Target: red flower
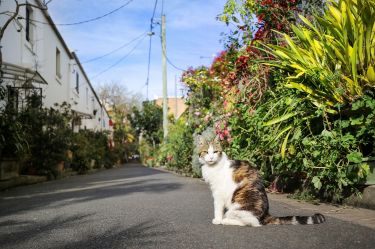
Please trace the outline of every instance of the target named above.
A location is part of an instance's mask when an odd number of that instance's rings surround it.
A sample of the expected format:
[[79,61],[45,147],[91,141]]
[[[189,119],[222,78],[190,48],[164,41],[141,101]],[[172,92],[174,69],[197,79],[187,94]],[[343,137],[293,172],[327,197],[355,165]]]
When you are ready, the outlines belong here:
[[235,63],[238,67],[238,68],[242,69],[247,67],[248,59],[249,61],[249,56],[247,55],[242,55],[237,58]]
[[259,4],[262,6],[271,5],[272,4],[272,0],[264,0]]
[[254,40],[259,40],[263,37],[264,33],[264,29],[263,28],[259,28],[255,34],[254,36]]
[[257,18],[259,19],[257,20],[261,22],[261,20],[262,22],[265,16],[265,15],[266,14],[262,13],[257,16]]

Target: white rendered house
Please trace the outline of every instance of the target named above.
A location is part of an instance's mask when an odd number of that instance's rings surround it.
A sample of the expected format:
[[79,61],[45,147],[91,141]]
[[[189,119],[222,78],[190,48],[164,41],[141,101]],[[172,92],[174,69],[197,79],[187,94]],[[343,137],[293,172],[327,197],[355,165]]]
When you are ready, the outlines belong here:
[[[74,130],[84,129],[101,130],[111,130],[108,113],[104,105],[100,103],[99,99],[75,53],[71,52],[48,13],[41,0],[19,0],[18,3],[23,5],[19,9],[18,16],[7,27],[1,40],[1,47],[3,62],[2,68],[3,72],[3,83],[15,90],[19,96],[18,104],[22,105],[22,96],[27,95],[29,91],[40,91],[43,97],[43,106],[48,107],[53,107],[55,103],[60,104],[64,102],[69,103],[77,118],[72,124]],[[0,2],[0,13],[8,11],[9,14],[4,14],[0,15],[0,27],[2,27],[9,18],[10,14],[15,12],[16,8],[15,1],[8,0]]]

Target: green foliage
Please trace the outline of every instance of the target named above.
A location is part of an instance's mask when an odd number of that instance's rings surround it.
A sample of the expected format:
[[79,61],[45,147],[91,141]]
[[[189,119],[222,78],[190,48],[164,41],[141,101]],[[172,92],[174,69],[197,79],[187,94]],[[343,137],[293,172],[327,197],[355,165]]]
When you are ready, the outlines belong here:
[[54,108],[43,108],[37,107],[35,108],[31,106],[17,114],[19,122],[22,122],[22,127],[27,135],[25,137],[29,146],[29,154],[26,166],[36,171],[36,173],[53,177],[57,177],[55,170],[56,165],[65,160],[66,160],[66,153],[69,148],[72,132],[70,126],[71,118],[72,118],[69,104],[64,103],[60,105],[55,104]]
[[[164,144],[152,154],[154,161],[157,154],[159,163],[178,169],[192,169],[199,174],[198,158],[193,148],[192,164],[188,162],[191,138],[199,134],[211,134],[219,136],[231,158],[250,160],[259,165],[263,177],[273,190],[286,189],[293,180],[295,189],[300,189],[300,196],[312,198],[318,197],[339,203],[345,196],[357,191],[364,181],[369,170],[364,158],[375,155],[374,147],[375,135],[374,60],[374,1],[353,1],[347,0],[329,1],[325,7],[325,1],[243,0],[228,0],[220,19],[235,28],[228,36],[227,50],[220,53],[209,68],[203,67],[187,70],[181,78],[188,90],[186,101],[189,107],[184,121],[178,122],[172,127],[172,132]],[[310,16],[314,5],[322,15]],[[299,17],[299,21],[295,22],[300,12],[308,15]],[[268,45],[263,49],[256,40]],[[181,162],[174,161],[175,156],[181,158]]]
[[176,122],[176,123],[170,126],[169,129],[168,135],[164,142],[161,146],[159,150],[159,156],[158,158],[159,164],[165,165],[169,168],[173,169],[179,172],[190,175],[197,175],[197,172],[194,171],[192,167],[193,141],[193,133],[192,129],[188,127],[187,119],[181,116]]
[[114,164],[117,163],[118,157],[113,151],[108,148],[108,134],[101,132],[96,132],[88,130],[81,130],[77,133],[72,134],[72,142],[70,148],[72,152],[73,156],[71,164],[73,169],[80,173],[84,173],[89,170],[95,168],[101,168],[104,166],[107,168],[113,167]]
[[162,141],[162,112],[163,112],[161,107],[152,102],[147,101],[143,103],[143,109],[139,110],[137,107],[133,107],[133,111],[131,115],[129,113],[128,118],[138,137],[141,134],[148,142],[153,144],[154,146]]
[[0,84],[0,159],[4,157],[14,157],[23,158],[28,151],[29,147],[26,138],[27,133],[22,126],[22,122],[18,119],[18,115],[13,109],[3,105],[7,99],[8,93],[7,88]]
[[276,37],[275,33],[271,32],[273,30],[284,31],[282,32],[290,33],[291,25],[296,22],[296,12],[310,14],[312,10],[322,9],[324,0],[292,0],[294,1],[286,0],[228,0],[224,6],[223,13],[217,17],[218,19],[233,27],[237,27],[233,30],[231,30],[227,38],[227,47],[241,47],[254,40],[273,41]]
[[304,110],[309,109],[309,102],[298,103],[290,100],[292,92],[285,90],[282,97],[278,99],[269,90],[267,100],[250,114],[248,106],[238,105],[239,114],[230,118],[230,124],[233,140],[227,151],[233,158],[247,159],[258,163],[265,179],[272,181],[274,174],[289,179],[298,177],[304,194],[309,193],[332,201],[339,202],[348,194],[357,191],[357,186],[363,183],[369,170],[368,165],[362,163],[363,157],[373,155],[375,138],[374,131],[375,100],[372,94],[366,95],[353,103],[350,111],[341,112],[335,116],[325,118],[319,111],[313,116],[305,120],[301,114],[295,115],[289,119],[282,119],[269,125],[264,125],[271,115],[281,117],[280,111],[287,113],[290,107],[298,113],[303,113]]
[[[57,165],[65,162],[72,165],[73,168],[81,173],[93,167],[101,168],[104,165],[111,168],[118,159],[119,155],[118,149],[108,150],[108,135],[104,132],[95,132],[86,130],[82,130],[78,133],[73,133],[71,126],[72,118],[73,118],[70,105],[64,102],[61,105],[57,104],[50,108],[42,108],[40,96],[30,96],[24,109],[20,110],[16,110],[10,105],[2,106],[0,118],[0,142],[1,140],[0,152],[1,158],[6,157],[13,157],[18,159],[22,164],[22,173],[27,174],[35,174],[46,175],[50,178],[55,178],[58,176]],[[1,87],[1,100],[6,102],[7,98],[7,89]]]
[[152,167],[156,166],[156,160],[157,148],[159,147],[155,147],[146,140],[144,139],[142,139],[139,143],[139,149],[140,157],[142,164]]
[[336,104],[347,104],[361,96],[366,89],[375,86],[375,74],[374,70],[375,58],[375,37],[374,33],[375,25],[375,1],[357,1],[342,0],[338,1],[331,1],[323,17],[315,16],[316,24],[310,22],[307,18],[300,16],[305,25],[291,26],[294,32],[294,40],[287,34],[282,34],[287,47],[269,44],[269,52],[279,60],[267,63],[288,72],[284,86],[295,89],[305,94],[306,98],[319,108],[327,105],[327,111],[336,112],[334,108]]

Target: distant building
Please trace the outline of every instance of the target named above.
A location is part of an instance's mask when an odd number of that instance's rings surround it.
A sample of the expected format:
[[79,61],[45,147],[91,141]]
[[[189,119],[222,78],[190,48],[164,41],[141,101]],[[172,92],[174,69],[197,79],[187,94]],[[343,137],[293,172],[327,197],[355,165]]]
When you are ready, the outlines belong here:
[[[16,105],[18,109],[22,108],[29,95],[37,93],[43,96],[43,107],[53,107],[55,103],[60,104],[64,102],[70,104],[75,116],[72,125],[74,130],[82,129],[103,130],[111,130],[108,113],[105,107],[100,103],[99,99],[76,54],[69,49],[49,14],[44,8],[41,0],[19,0],[18,4],[26,4],[19,7],[19,14],[6,29],[1,42],[3,57],[3,82],[8,88],[16,101]],[[16,1],[1,1],[1,11],[15,12],[16,7]],[[5,22],[9,19],[9,15],[2,14],[0,18],[0,27],[4,26]]]
[[[187,108],[187,106],[182,98],[178,98],[170,97],[167,99],[168,103],[168,112],[169,116],[171,113],[177,120],[181,115]],[[159,98],[154,100],[156,105],[163,107],[163,98]]]

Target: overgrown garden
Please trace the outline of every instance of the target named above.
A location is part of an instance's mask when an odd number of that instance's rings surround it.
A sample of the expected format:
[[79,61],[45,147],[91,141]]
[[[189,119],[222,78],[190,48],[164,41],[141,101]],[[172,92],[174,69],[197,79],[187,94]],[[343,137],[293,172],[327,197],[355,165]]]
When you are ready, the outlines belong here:
[[155,162],[191,175],[200,175],[199,166],[194,154],[194,138],[199,134],[220,136],[226,151],[232,158],[250,160],[256,163],[271,190],[286,190],[290,188],[299,190],[300,196],[310,196],[338,202],[351,193],[356,192],[365,181],[370,169],[368,159],[374,157],[375,125],[375,0],[306,1],[264,0],[228,0],[219,19],[231,26],[231,31],[226,37],[225,49],[215,59],[210,67],[189,68],[181,77],[188,90],[186,101],[189,107],[183,116],[170,127],[169,135],[157,150]]

